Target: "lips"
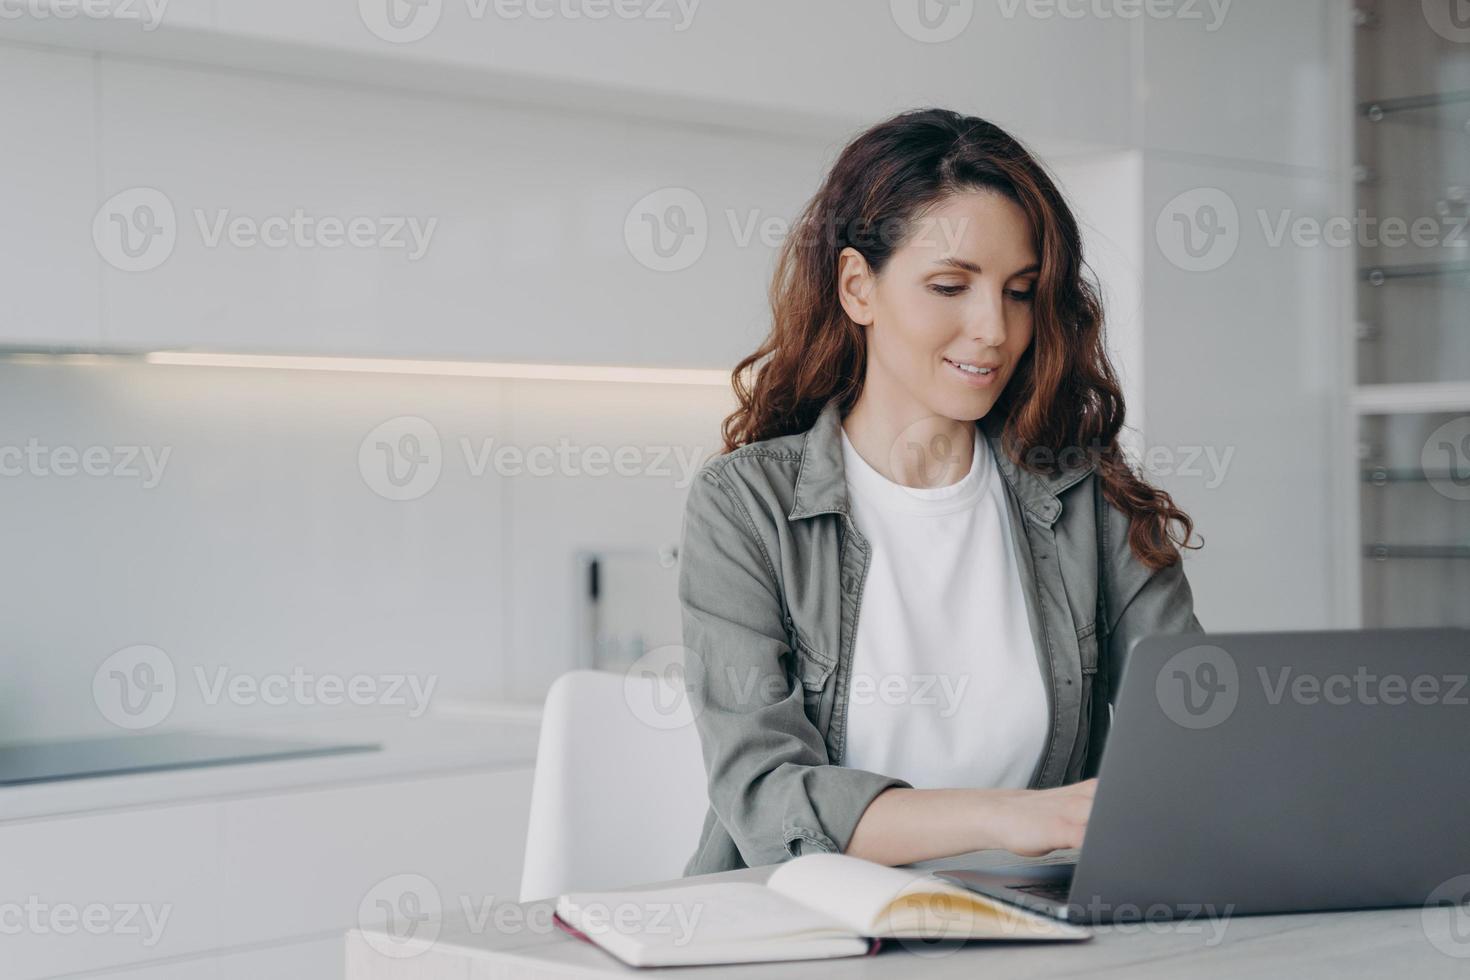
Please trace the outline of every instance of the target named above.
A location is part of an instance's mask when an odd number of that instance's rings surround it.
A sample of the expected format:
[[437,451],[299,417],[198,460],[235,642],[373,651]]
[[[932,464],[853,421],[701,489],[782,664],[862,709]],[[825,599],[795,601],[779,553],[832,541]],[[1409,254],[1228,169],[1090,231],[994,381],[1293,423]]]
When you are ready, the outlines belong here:
[[943,361],[951,373],[957,378],[971,387],[988,387],[996,382],[1000,374],[1000,362],[984,361],[960,361],[944,357]]
[[986,361],[973,361],[944,358],[946,362],[963,370],[968,370],[981,373],[999,370],[1000,362]]

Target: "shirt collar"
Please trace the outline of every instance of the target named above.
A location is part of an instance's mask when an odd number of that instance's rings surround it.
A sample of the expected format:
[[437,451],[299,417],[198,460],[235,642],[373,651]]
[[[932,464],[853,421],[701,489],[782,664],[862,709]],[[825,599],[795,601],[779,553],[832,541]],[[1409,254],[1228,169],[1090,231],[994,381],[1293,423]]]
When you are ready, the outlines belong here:
[[[841,444],[841,412],[838,398],[827,401],[804,438],[802,458],[795,486],[793,505],[787,519],[794,521],[826,513],[850,514]],[[1025,509],[1049,526],[1061,512],[1057,496],[1096,468],[1090,459],[1082,465],[1050,474],[1036,473],[1016,465],[1005,453],[1001,444],[1003,420],[994,411],[976,422],[992,448],[999,470]]]

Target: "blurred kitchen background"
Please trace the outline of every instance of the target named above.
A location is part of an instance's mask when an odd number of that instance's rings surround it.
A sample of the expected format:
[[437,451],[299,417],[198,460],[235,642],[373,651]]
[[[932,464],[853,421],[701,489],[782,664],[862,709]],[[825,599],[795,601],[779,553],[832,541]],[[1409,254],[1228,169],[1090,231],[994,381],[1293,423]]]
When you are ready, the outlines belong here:
[[[731,366],[764,336],[768,278],[779,239],[846,139],[897,110],[937,104],[988,117],[1021,137],[1050,165],[1084,223],[1142,468],[1193,517],[1206,546],[1186,559],[1201,621],[1210,631],[1470,622],[1470,358],[1465,221],[1470,202],[1470,23],[1455,0],[1223,0],[1142,4],[1119,0],[695,0],[629,3],[445,0],[24,0],[0,18],[0,475],[0,732],[14,776],[0,790],[0,853],[17,896],[168,906],[173,915],[156,937],[40,931],[5,937],[9,977],[339,976],[342,931],[372,909],[374,890],[409,869],[433,882],[447,915],[463,896],[516,897],[540,702],[554,678],[578,666],[620,668],[679,640],[675,547],[692,470],[719,447]],[[165,737],[189,729],[245,740],[192,760]],[[153,766],[88,753],[123,736],[152,738]],[[67,744],[58,769],[25,753],[41,740]]]

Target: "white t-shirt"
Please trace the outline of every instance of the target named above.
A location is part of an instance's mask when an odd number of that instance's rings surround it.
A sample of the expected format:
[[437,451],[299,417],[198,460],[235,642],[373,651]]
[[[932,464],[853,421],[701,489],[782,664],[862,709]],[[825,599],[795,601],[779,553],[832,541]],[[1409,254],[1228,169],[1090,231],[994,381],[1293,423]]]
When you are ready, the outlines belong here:
[[978,426],[971,470],[958,483],[936,488],[909,488],[888,480],[859,456],[843,430],[842,443],[852,520],[871,546],[870,564],[863,590],[853,650],[844,765],[904,779],[917,788],[1026,788],[1044,749],[1050,723],[1049,708],[1026,608],[1001,475]]

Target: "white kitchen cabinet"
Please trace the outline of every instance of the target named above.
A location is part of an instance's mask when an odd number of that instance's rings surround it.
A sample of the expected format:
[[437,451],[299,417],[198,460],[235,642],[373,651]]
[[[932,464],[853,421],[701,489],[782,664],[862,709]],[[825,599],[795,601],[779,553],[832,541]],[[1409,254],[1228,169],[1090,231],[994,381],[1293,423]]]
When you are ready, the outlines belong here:
[[0,103],[0,170],[0,214],[5,215],[0,240],[0,346],[93,348],[101,344],[100,299],[101,262],[90,240],[98,155],[94,114],[95,60],[84,53],[47,51],[0,45],[0,90],[8,94]]
[[[0,825],[0,848],[6,875],[5,901],[12,906],[29,902],[36,912],[25,911],[25,925],[4,938],[7,977],[28,980],[199,952],[221,945],[222,895],[218,887],[219,804],[201,803],[171,807],[147,808]],[[107,917],[96,932],[73,920],[101,907]],[[20,913],[7,908],[12,923]]]
[[334,935],[314,939],[241,950],[219,950],[166,962],[154,962],[88,975],[89,980],[263,980],[337,980],[345,971],[344,943],[341,936]]
[[[0,852],[6,867],[6,901],[43,909],[42,925],[5,936],[7,979],[30,980],[85,971],[115,970],[117,976],[202,976],[232,977],[272,963],[271,975],[290,976],[308,964],[340,961],[341,934],[376,909],[375,896],[395,897],[395,881],[410,874],[429,882],[447,916],[494,901],[515,900],[522,861],[532,772],[527,768],[461,771],[23,821],[0,823]],[[94,914],[97,935],[67,917]],[[160,960],[158,975],[142,967]]]
[[483,899],[515,900],[521,871],[529,808],[531,769],[449,775],[233,801],[221,805],[219,880],[223,939],[231,946],[341,929],[356,921],[361,902],[386,879],[409,873],[429,879],[440,896],[441,907],[452,912],[468,901],[475,908]]

